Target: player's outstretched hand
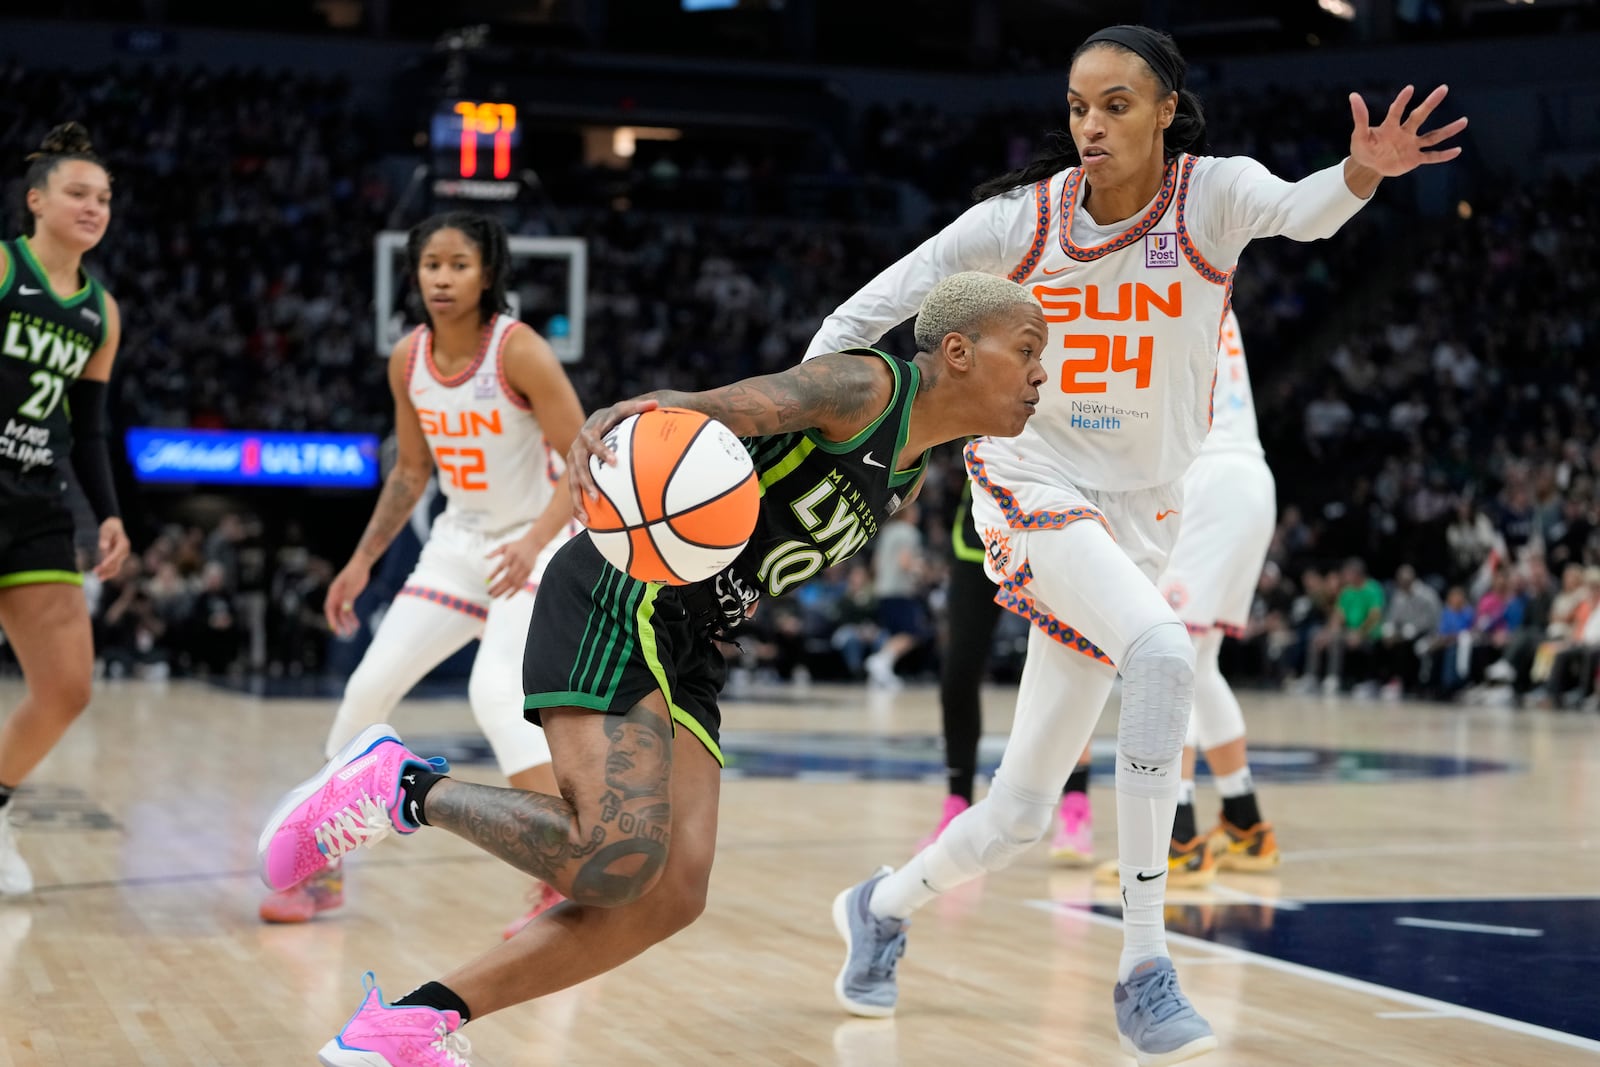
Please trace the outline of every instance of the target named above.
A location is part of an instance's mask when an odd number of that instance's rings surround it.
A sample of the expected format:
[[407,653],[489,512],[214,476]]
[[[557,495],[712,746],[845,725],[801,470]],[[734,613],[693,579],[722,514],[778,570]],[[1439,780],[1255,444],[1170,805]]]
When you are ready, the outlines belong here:
[[598,497],[599,493],[593,479],[590,464],[591,458],[598,458],[602,463],[615,464],[616,456],[605,443],[604,438],[611,429],[630,416],[655,409],[660,405],[653,399],[623,401],[592,413],[580,428],[569,451],[567,462],[575,516],[582,522],[587,514],[584,497]]
[[1370,126],[1367,106],[1359,93],[1351,93],[1349,98],[1354,125],[1350,147],[1350,157],[1354,163],[1369,168],[1384,177],[1394,177],[1406,174],[1422,165],[1442,163],[1456,158],[1463,150],[1458,146],[1433,151],[1434,146],[1460,133],[1469,123],[1465,116],[1427,133],[1421,133],[1420,128],[1447,95],[1448,87],[1441,84],[1405,117],[1404,112],[1414,93],[1414,86],[1407,85],[1395,98],[1380,125]]

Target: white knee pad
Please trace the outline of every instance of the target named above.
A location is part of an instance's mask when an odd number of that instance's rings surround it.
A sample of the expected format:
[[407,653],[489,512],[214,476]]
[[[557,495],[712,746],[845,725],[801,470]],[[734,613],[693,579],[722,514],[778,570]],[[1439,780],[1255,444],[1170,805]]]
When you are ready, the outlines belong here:
[[1119,751],[1132,762],[1160,765],[1180,758],[1194,696],[1195,652],[1185,626],[1177,621],[1155,625],[1132,642],[1121,666],[1123,685],[1118,737]]
[[965,877],[973,876],[980,871],[996,872],[1006,867],[1042,837],[1048,829],[1059,795],[1032,796],[1007,786],[1002,779],[996,778],[985,798],[951,823],[940,840],[948,843],[954,863]]

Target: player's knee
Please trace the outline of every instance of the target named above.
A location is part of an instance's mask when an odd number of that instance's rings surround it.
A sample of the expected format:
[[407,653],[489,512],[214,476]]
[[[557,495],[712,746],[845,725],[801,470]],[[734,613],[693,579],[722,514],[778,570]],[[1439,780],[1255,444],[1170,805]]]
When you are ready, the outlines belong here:
[[47,680],[37,685],[29,678],[29,685],[36,695],[40,704],[46,705],[58,716],[75,719],[88,707],[92,694],[92,681],[87,672],[74,672],[70,675],[64,674]]
[[1035,796],[1010,787],[1002,777],[996,779],[988,795],[965,816],[965,824],[952,836],[952,847],[972,849],[970,859],[986,871],[997,871],[1006,867],[1043,837],[1049,826],[1054,808],[1054,798],[1046,795]]
[[1121,665],[1123,692],[1118,739],[1120,751],[1130,759],[1147,763],[1164,763],[1181,756],[1193,699],[1195,676],[1195,651],[1184,624],[1173,622],[1152,626],[1131,643]]
[[[628,906],[657,891],[669,856],[670,807],[663,803],[649,813],[600,807],[592,810],[580,810],[575,834],[568,846],[584,853],[571,865],[571,886],[563,888],[569,898],[582,905],[606,908]],[[543,848],[544,841],[529,841],[530,848]]]
[[663,937],[672,935],[692,925],[705,911],[708,892],[708,878],[703,875],[684,872],[669,879],[665,879],[651,891],[649,899],[656,902],[659,916],[658,925]]

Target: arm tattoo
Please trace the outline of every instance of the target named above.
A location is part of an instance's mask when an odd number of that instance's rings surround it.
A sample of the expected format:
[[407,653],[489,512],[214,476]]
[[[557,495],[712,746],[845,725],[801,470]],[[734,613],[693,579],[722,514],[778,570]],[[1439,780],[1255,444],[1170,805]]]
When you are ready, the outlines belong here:
[[426,476],[397,465],[385,482],[372,516],[355,551],[374,562],[380,557],[407,522],[426,485]]
[[883,383],[877,371],[878,360],[843,354],[818,357],[784,372],[750,378],[721,388],[695,393],[662,391],[647,395],[663,405],[689,408],[718,419],[739,436],[761,436],[824,427],[842,432],[855,422],[854,433],[881,411],[880,394]]

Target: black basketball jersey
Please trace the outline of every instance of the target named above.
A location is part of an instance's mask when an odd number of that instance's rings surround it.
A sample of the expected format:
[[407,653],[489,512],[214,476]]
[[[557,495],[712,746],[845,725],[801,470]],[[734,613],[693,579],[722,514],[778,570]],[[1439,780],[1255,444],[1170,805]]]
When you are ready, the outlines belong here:
[[0,496],[50,496],[60,494],[65,486],[59,466],[69,458],[73,441],[65,395],[104,340],[106,331],[105,294],[100,282],[81,271],[82,288],[65,298],[55,295],[25,236],[4,243],[8,261],[0,279]]
[[848,442],[831,442],[814,430],[742,439],[753,460],[761,491],[760,514],[750,543],[727,572],[713,580],[724,618],[730,622],[739,615],[738,604],[750,604],[760,595],[779,596],[825,569],[855,555],[878,531],[880,521],[897,510],[915,488],[927,465],[926,452],[911,469],[894,470],[906,438],[912,404],[921,383],[916,365],[876,350],[862,348],[845,351],[885,361],[895,377],[894,393],[881,415]]

